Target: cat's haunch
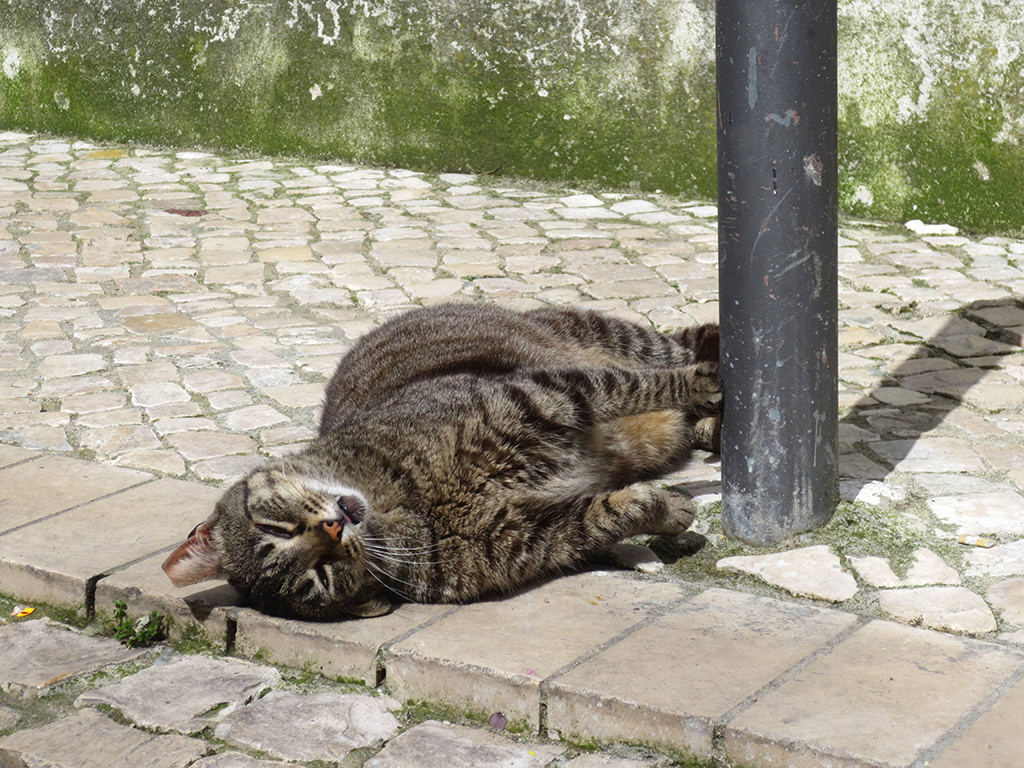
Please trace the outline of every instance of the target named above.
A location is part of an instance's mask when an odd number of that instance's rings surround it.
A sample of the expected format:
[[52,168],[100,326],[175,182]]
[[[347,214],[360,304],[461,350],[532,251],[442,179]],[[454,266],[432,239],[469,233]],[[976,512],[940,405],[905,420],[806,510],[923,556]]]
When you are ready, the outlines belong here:
[[511,590],[539,577],[571,567],[636,533],[677,534],[694,519],[689,503],[646,482],[680,468],[694,447],[717,450],[722,396],[718,371],[718,326],[701,324],[668,334],[592,311],[562,307],[519,312],[478,304],[449,304],[407,312],[365,335],[341,361],[328,387],[318,436],[300,453],[267,462],[227,489],[209,516],[167,560],[163,568],[177,586],[223,577],[245,594],[252,606],[270,614],[317,620],[382,614],[398,599],[425,602],[466,602],[491,593]]

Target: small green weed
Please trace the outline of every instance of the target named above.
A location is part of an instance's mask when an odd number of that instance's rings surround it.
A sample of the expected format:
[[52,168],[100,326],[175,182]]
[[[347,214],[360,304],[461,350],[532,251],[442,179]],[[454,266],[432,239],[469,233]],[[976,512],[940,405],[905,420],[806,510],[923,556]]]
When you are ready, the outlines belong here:
[[112,618],[104,623],[104,629],[129,648],[147,647],[156,643],[166,637],[165,625],[166,621],[164,615],[154,610],[149,615],[133,619],[128,615],[127,607],[125,602],[119,600],[114,602],[114,613]]

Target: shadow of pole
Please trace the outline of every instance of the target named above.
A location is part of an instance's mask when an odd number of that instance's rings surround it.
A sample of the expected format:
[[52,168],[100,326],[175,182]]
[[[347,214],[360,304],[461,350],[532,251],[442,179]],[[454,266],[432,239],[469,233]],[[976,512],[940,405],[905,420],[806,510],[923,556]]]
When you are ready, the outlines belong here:
[[840,382],[851,363],[887,359],[893,362],[877,364],[882,370],[875,385],[846,411],[839,424],[841,495],[846,501],[857,497],[870,482],[884,480],[895,472],[985,472],[985,467],[977,453],[950,430],[939,429],[945,424],[979,434],[995,428],[968,406],[987,412],[1019,408],[1024,400],[1023,382],[1001,369],[1020,352],[1024,328],[1024,312],[1019,301],[1010,297],[1000,300],[976,301],[949,314],[913,321],[893,322],[900,340],[866,346],[840,354]]

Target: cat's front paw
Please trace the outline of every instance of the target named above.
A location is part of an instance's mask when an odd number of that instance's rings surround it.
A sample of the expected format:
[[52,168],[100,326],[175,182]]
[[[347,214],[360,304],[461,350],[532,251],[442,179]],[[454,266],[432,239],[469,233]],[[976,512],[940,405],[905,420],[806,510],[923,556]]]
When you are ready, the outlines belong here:
[[717,363],[703,362],[687,367],[686,376],[689,398],[686,410],[701,418],[715,416],[721,413],[723,400],[721,381]]
[[661,529],[658,533],[662,535],[674,536],[686,531],[694,521],[696,514],[696,506],[691,499],[676,493],[666,493],[666,511]]

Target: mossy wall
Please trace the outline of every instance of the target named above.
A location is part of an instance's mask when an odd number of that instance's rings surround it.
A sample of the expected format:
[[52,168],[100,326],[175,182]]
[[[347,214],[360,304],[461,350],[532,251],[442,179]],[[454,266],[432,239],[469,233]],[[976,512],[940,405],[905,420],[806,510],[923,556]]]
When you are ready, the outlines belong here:
[[[429,169],[495,172],[670,191],[708,198],[715,196],[713,0],[45,0],[0,0],[0,126],[102,139],[243,148],[274,153],[302,153]],[[840,4],[840,102],[844,208],[860,214],[888,218],[924,218],[984,229],[1024,229],[1024,207],[1017,198],[1024,187],[1024,0],[908,0],[896,6],[884,0],[846,0]]]

